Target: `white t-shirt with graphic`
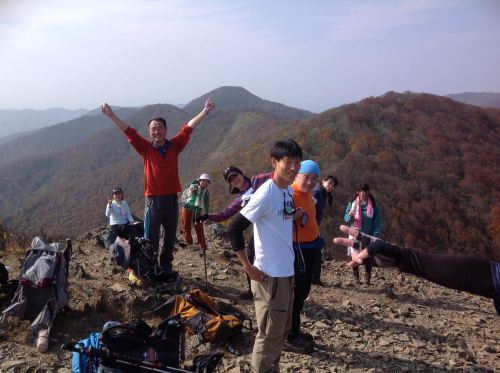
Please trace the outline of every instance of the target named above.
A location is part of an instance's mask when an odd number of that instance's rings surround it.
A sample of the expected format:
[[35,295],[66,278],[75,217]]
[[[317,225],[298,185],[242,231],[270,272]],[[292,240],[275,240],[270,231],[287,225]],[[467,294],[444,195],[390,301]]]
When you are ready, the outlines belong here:
[[288,277],[294,275],[294,255],[292,243],[293,216],[284,214],[285,210],[290,212],[293,206],[292,197],[293,190],[289,187],[282,189],[271,179],[261,185],[257,191],[253,194],[247,204],[240,212],[246,218],[253,223],[254,229],[255,258],[254,265],[260,270],[270,277]]

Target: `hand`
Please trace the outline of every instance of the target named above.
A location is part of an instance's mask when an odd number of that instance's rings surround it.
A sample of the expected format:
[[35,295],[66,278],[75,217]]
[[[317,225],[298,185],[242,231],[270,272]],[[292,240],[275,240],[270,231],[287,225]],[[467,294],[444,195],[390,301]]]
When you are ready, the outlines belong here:
[[358,251],[353,250],[351,256],[351,260],[348,264],[347,262],[347,266],[353,268],[363,264],[365,258],[361,255],[366,249],[361,252],[356,252]]
[[215,103],[212,98],[209,98],[206,102],[204,107],[204,111],[208,114],[215,108]]
[[108,206],[111,207],[112,205],[112,199],[108,199]]
[[301,221],[300,220],[304,214],[305,213],[302,207],[296,207],[295,209],[294,220],[299,221]]
[[246,268],[245,267],[245,271],[252,280],[256,281],[261,282],[265,280],[267,276],[264,272],[261,271],[256,267],[252,265]]
[[114,114],[111,108],[107,103],[103,103],[101,106],[101,112],[105,115],[109,117],[113,115]]
[[195,221],[198,223],[200,223],[208,219],[208,214],[204,214],[202,215],[198,215],[200,216],[196,217]]
[[355,215],[355,212],[352,210],[349,211],[349,215],[352,219]]
[[[351,255],[351,261],[346,265],[352,268],[358,266],[363,263],[365,259],[369,256],[366,247],[361,251],[357,253],[354,249]],[[353,246],[355,241],[351,239],[339,237],[335,237],[333,240],[333,244],[351,247]],[[341,231],[353,237],[357,237],[360,231],[341,224],[340,229]]]

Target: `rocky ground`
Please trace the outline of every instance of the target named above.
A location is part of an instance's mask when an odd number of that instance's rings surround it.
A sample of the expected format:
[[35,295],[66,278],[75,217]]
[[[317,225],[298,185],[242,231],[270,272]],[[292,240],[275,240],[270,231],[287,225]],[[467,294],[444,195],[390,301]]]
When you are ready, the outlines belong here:
[[[326,262],[323,268],[323,280],[326,286],[314,286],[304,308],[303,326],[315,337],[316,349],[312,354],[306,355],[284,352],[281,361],[282,372],[319,373],[344,372],[500,372],[500,317],[496,315],[491,300],[450,290],[393,270],[374,270],[373,285],[357,287],[353,285],[350,273],[340,255],[337,260]],[[158,297],[153,287],[130,287],[124,271],[111,265],[106,250],[99,246],[97,238],[102,229],[97,229],[74,241],[74,251],[71,266],[71,288],[70,311],[61,314],[55,322],[49,353],[37,354],[29,328],[30,323],[10,317],[1,325],[0,346],[0,372],[70,372],[70,353],[59,350],[60,344],[87,337],[91,331],[99,331],[107,320],[127,321],[133,317],[141,317],[152,326],[161,321],[151,313],[153,308],[168,298],[166,294]],[[237,295],[246,285],[246,280],[236,257],[232,254],[222,226],[215,224],[207,227],[209,285],[205,286],[204,265],[196,245],[178,249],[174,265],[183,278],[181,292],[199,286],[213,295],[231,303],[254,318],[253,302],[240,300]],[[217,372],[247,372],[254,337],[251,331],[246,331],[234,345],[235,351],[224,350],[225,354]],[[207,350],[221,349],[217,346],[197,345],[193,337],[187,340],[187,359]],[[11,253],[1,260],[17,267],[17,254]]]

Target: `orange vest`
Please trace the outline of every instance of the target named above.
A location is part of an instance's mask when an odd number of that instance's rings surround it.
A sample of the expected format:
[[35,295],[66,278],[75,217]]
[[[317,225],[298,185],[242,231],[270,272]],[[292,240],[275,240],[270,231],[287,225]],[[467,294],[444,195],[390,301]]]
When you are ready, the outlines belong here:
[[293,242],[311,242],[316,240],[319,235],[319,228],[316,219],[316,213],[315,204],[311,192],[302,192],[294,182],[291,186],[294,192],[293,195],[293,202],[295,208],[301,207],[308,216],[308,221],[304,228],[301,226],[300,221],[295,220],[293,231]]

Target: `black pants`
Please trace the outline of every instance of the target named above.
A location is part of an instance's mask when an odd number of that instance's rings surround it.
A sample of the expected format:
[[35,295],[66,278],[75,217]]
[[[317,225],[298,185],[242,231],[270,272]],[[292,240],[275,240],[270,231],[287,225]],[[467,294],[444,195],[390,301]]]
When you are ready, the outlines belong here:
[[[159,265],[166,271],[172,271],[173,252],[176,236],[178,217],[178,201],[176,193],[169,195],[145,197],[145,214],[144,229],[145,237],[151,241],[156,252],[159,252]],[[163,229],[160,236],[160,228],[164,228]]]
[[452,255],[429,253],[412,249],[403,249],[396,245],[380,240],[378,240],[368,246],[368,252],[370,256],[370,261],[375,265],[381,267],[397,266],[403,273],[408,273],[446,287],[494,299],[498,314],[500,314],[500,294],[496,293],[493,280],[492,269],[492,262],[477,257],[469,256]]
[[104,244],[106,249],[115,242],[117,237],[120,237],[128,240],[134,234],[135,230],[133,225],[129,224],[116,224],[114,225],[110,225],[109,230],[104,234],[103,238]]
[[[247,257],[251,265],[252,264],[253,265],[255,258],[255,257],[254,237],[252,232],[251,238],[250,236],[245,252],[246,250]],[[250,277],[246,274],[248,286],[248,289],[251,293],[251,281]]]
[[311,287],[314,264],[317,256],[322,254],[318,248],[307,248],[305,249],[301,249],[302,255],[304,259],[305,268],[304,272],[296,272],[295,277],[294,298],[292,312],[292,325],[289,334],[289,338],[296,336],[300,329],[301,320],[300,316],[305,300],[309,295]]
[[312,281],[316,283],[320,281],[321,275],[321,270],[322,262],[323,262],[321,253],[321,251],[319,256],[318,254],[313,265],[313,270]]

